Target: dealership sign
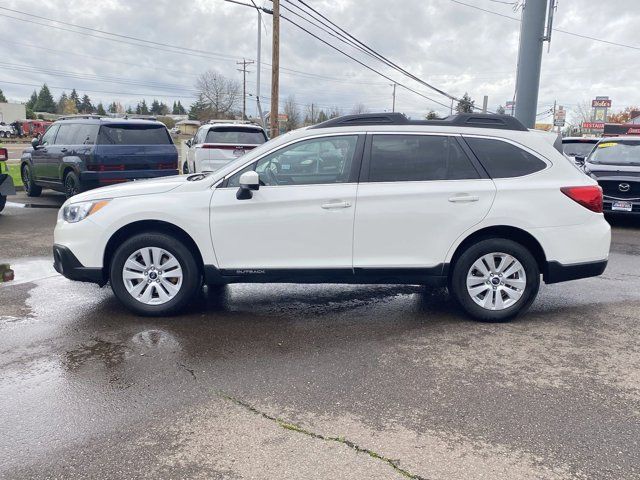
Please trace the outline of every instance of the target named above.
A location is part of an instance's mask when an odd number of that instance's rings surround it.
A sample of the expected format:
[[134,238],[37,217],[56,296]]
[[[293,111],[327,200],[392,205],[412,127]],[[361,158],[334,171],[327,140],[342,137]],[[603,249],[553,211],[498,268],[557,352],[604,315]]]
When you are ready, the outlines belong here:
[[604,130],[605,123],[603,122],[583,122],[582,124],[582,128],[586,130]]
[[601,99],[597,98],[597,99],[592,100],[592,107],[595,108],[611,108],[613,102],[609,99]]

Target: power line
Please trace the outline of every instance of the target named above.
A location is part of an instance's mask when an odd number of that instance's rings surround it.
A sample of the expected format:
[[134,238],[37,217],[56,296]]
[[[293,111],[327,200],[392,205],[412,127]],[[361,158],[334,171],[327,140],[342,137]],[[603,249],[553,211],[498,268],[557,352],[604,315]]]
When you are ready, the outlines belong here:
[[368,65],[349,54],[341,50],[298,24],[287,17],[280,15],[282,19],[283,19],[297,27],[333,49],[353,60],[359,64],[390,81],[396,83],[400,86],[432,102],[444,107],[449,108],[449,106],[425,95],[403,84]]
[[[610,45],[632,49],[636,50],[640,50],[640,46],[635,46],[611,41],[599,38],[577,33],[557,28],[552,28],[552,30],[564,34],[594,41]],[[451,2],[497,16],[505,18],[514,21],[521,22],[521,19],[480,7],[463,2],[459,0],[450,0]]]

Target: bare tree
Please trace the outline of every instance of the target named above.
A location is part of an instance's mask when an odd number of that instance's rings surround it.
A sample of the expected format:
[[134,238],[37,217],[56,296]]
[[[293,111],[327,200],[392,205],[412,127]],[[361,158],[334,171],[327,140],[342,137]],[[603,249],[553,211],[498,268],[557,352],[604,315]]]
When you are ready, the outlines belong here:
[[338,117],[342,115],[340,107],[336,106],[335,106],[331,108],[328,114],[329,119]]
[[228,79],[213,71],[206,71],[197,78],[196,87],[201,98],[206,103],[212,117],[215,118],[233,118],[238,103],[241,97],[241,87],[238,81]]
[[299,127],[301,119],[301,115],[293,95],[290,95],[287,99],[284,104],[283,112],[287,117],[285,124],[285,130],[288,131],[293,130]]
[[579,132],[582,132],[582,123],[591,121],[592,113],[591,103],[588,101],[583,101],[574,108],[572,112],[572,123],[574,127],[576,127]]
[[369,112],[368,108],[362,103],[357,103],[359,104],[354,105],[350,113],[353,114],[364,114]]

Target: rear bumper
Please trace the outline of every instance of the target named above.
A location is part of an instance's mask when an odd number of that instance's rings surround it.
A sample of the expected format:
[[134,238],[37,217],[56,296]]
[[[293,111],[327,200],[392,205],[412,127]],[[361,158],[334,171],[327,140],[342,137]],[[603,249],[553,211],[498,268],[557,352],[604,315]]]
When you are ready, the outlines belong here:
[[601,261],[580,263],[564,265],[555,261],[551,261],[547,263],[547,268],[544,274],[544,279],[545,283],[550,284],[585,278],[601,275],[605,270],[608,262],[606,259]]
[[141,170],[119,171],[98,172],[96,171],[83,171],[80,175],[80,182],[83,187],[87,188],[91,188],[130,181],[178,175],[179,171],[176,169],[168,169],[166,170]]
[[72,280],[99,284],[101,286],[106,285],[106,279],[102,268],[94,268],[84,267],[71,251],[69,248],[61,245],[53,245],[54,269],[67,278]]

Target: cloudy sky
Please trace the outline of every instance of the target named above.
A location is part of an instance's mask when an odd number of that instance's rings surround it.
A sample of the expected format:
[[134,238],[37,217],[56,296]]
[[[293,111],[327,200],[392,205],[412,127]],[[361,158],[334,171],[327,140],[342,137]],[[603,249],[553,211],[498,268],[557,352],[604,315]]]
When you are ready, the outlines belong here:
[[[0,88],[10,100],[25,101],[33,90],[46,81],[57,99],[61,92],[73,88],[106,105],[114,100],[133,105],[140,99],[181,100],[186,106],[194,100],[196,76],[207,69],[241,81],[236,62],[244,58],[255,61],[257,46],[257,11],[220,0],[0,0]],[[513,98],[519,27],[520,10],[514,12],[513,0],[460,0],[413,0],[305,0],[309,4],[368,45],[422,79],[458,97],[467,91],[478,105],[487,94],[491,110]],[[559,0],[557,15],[550,53],[544,52],[538,112],[540,121],[550,120],[546,113],[556,100],[571,112],[597,95],[609,95],[613,101],[613,111],[640,104],[637,70],[640,59],[640,42],[632,25],[640,25],[640,2],[636,0]],[[371,111],[391,110],[392,83],[352,61],[283,19],[281,33],[281,99],[293,95],[302,110],[312,103],[324,108],[339,106],[345,114],[361,102]],[[285,8],[281,13],[395,80],[446,105],[447,99],[315,29]],[[396,109],[417,118],[432,110],[448,114],[447,108],[398,87]],[[268,109],[270,85],[271,17],[264,15],[262,86],[263,103]],[[248,92],[253,95],[256,88],[256,67],[251,65],[247,83]],[[282,5],[298,13],[299,0],[282,0]],[[628,46],[622,47],[569,34],[576,33]],[[254,97],[248,97],[248,113],[255,112]],[[268,0],[255,0],[259,6],[272,7]]]

